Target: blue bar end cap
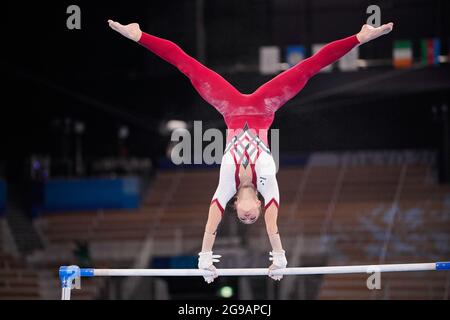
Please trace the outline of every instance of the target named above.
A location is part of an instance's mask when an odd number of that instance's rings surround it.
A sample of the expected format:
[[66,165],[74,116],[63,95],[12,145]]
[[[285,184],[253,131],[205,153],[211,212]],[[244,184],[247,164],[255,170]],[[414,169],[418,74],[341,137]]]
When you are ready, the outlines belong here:
[[61,266],[59,269],[59,277],[61,281],[63,287],[71,287],[74,279],[80,278],[80,268],[77,266]]
[[450,261],[446,261],[448,262],[436,262],[436,270],[450,270]]
[[92,268],[83,268],[81,269],[80,270],[80,276],[83,277],[94,277],[94,269]]

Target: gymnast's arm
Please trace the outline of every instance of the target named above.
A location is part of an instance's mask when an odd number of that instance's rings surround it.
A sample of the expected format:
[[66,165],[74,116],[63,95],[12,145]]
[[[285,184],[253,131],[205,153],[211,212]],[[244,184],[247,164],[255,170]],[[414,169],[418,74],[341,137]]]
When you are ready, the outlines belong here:
[[218,276],[214,262],[220,262],[219,258],[222,256],[218,255],[214,255],[212,251],[216,236],[218,227],[221,221],[223,212],[220,206],[218,201],[213,201],[210,206],[207,222],[205,228],[202,245],[202,249],[200,253],[199,252],[198,267],[200,269],[214,272],[212,276],[204,276],[204,280],[208,283],[212,283]]
[[198,269],[213,271],[213,276],[204,276],[205,281],[209,283],[213,282],[217,275],[216,269],[213,263],[215,262],[219,262],[220,255],[214,255],[212,250],[215,240],[217,229],[221,221],[225,206],[236,192],[234,172],[234,165],[229,162],[233,161],[229,153],[223,156],[220,171],[219,183],[210,206],[207,223],[206,223],[201,252],[199,254],[199,258]]
[[259,177],[258,182],[258,190],[264,198],[265,204],[265,211],[264,215],[267,233],[272,247],[272,252],[282,252],[283,250],[279,234],[277,222],[280,199],[278,184],[276,176],[276,166],[273,158],[265,155],[266,154],[261,154],[260,161],[256,166],[256,170]]
[[282,251],[283,249],[277,223],[278,213],[278,207],[273,203],[265,210],[265,214],[264,218],[265,218],[266,229],[269,239],[273,251]]
[[217,233],[217,229],[221,221],[222,217],[222,213],[217,204],[216,203],[212,203],[209,209],[209,212],[202,243],[202,252],[207,252],[212,251],[215,239]]
[[278,213],[278,206],[273,202],[268,208],[267,206],[265,213],[265,217],[266,229],[272,249],[270,253],[271,256],[270,259],[273,262],[269,268],[269,277],[279,282],[283,277],[282,275],[273,275],[272,272],[273,270],[285,268],[287,265],[287,261],[285,256],[285,252],[283,249],[277,223]]
[[232,164],[233,159],[231,157],[229,153],[228,153],[223,156],[220,168],[219,182],[211,202],[209,210],[208,219],[206,224],[202,247],[202,252],[208,252],[212,251],[218,226],[220,224],[224,211],[226,205],[236,192],[235,179],[234,173],[235,169],[234,164]]
[[205,228],[202,245],[202,249],[199,254],[198,267],[199,269],[208,270],[213,272],[213,276],[204,276],[204,280],[208,283],[212,283],[218,276],[216,269],[213,263],[219,261],[220,255],[213,255],[213,251],[212,251],[218,227],[222,218],[222,213],[219,208],[217,204],[212,203],[209,210],[208,219]]

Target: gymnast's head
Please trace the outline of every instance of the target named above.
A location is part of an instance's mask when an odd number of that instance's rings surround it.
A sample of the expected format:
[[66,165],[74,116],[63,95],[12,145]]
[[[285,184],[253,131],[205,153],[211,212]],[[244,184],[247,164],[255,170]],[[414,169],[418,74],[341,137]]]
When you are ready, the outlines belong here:
[[240,185],[235,197],[234,205],[234,209],[236,210],[238,218],[242,223],[246,224],[250,224],[254,223],[258,219],[260,215],[262,210],[261,206],[261,202],[258,197],[258,193],[256,189],[253,184],[249,181],[250,182],[245,182]]

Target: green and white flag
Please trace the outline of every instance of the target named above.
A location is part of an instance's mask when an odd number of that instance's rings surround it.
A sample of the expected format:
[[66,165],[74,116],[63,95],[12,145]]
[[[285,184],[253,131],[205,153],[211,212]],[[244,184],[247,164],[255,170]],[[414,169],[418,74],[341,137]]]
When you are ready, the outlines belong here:
[[393,64],[395,68],[406,68],[411,66],[413,61],[412,41],[408,40],[396,40],[395,42],[394,40],[393,57]]

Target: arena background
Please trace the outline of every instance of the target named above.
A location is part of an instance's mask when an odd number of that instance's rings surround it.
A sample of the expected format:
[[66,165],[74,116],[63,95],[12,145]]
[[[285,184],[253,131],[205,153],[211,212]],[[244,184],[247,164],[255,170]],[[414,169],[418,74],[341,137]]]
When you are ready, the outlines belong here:
[[[124,1],[54,1],[7,1],[4,5],[2,67],[5,82],[1,110],[0,207],[0,299],[60,299],[60,285],[57,272],[60,265],[106,268],[196,268],[209,203],[218,179],[218,166],[194,165],[174,166],[167,156],[171,146],[169,120],[179,120],[192,130],[193,120],[202,120],[203,128],[226,129],[219,114],[198,96],[187,79],[172,66],[109,29],[106,20],[112,18],[123,23],[139,22],[144,31],[173,41],[244,92],[250,92],[274,76],[261,74],[259,55],[265,46],[279,47],[281,63],[287,62],[287,46],[302,45],[308,57],[314,44],[326,43],[358,32],[368,17],[367,6],[379,5],[382,23],[394,21],[394,32],[359,48],[359,59],[352,61],[357,70],[347,71],[335,64],[332,71],[317,74],[300,94],[278,111],[272,128],[279,129],[280,170],[278,174],[282,203],[278,224],[290,266],[311,266],[423,262],[450,260],[450,135],[448,109],[450,101],[450,4],[445,0],[378,1],[246,0]],[[286,277],[279,284],[263,277],[219,278],[209,286],[199,278],[95,278],[82,281],[82,289],[72,292],[75,299],[450,299],[450,273],[413,272],[383,275],[381,290],[367,290],[366,275],[341,275]],[[225,214],[214,249],[224,257],[218,267],[267,267],[270,247],[262,220],[250,227],[241,225],[233,214]],[[74,4],[81,8],[81,30],[68,30],[66,7]],[[399,40],[408,40],[410,60],[400,66],[394,59]],[[436,38],[440,46],[423,58],[421,47]]]

